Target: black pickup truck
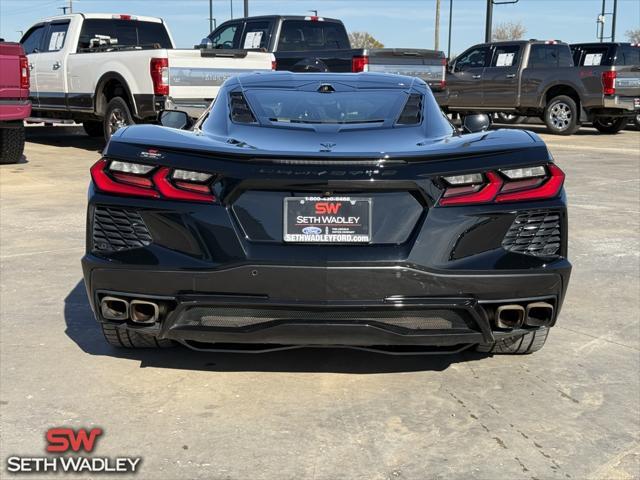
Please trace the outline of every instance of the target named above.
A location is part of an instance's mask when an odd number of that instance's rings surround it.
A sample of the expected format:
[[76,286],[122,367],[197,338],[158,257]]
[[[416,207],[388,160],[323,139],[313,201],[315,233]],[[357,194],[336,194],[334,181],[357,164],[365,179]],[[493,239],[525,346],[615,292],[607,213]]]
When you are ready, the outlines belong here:
[[197,47],[204,48],[238,50],[260,50],[274,53],[276,60],[276,69],[300,72],[360,72],[364,71],[390,73],[419,77],[429,84],[436,97],[444,93],[446,59],[443,52],[434,50],[390,48],[374,49],[352,49],[346,29],[340,20],[315,16],[289,16],[273,15],[242,18],[228,21],[222,24],[207,37]]
[[573,54],[569,45],[558,41],[529,40],[525,41],[497,42],[476,45],[461,54],[449,65],[446,81],[449,93],[440,105],[447,111],[463,114],[474,112],[505,112],[523,116],[540,117],[552,133],[568,135],[576,132],[582,122],[590,121],[602,133],[616,133],[640,110],[640,66],[614,64],[603,68],[574,66]]

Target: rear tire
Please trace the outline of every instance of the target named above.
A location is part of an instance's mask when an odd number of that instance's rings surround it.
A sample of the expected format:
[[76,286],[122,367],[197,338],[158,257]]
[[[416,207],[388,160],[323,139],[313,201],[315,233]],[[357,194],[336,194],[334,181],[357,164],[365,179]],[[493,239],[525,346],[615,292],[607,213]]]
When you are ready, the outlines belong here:
[[10,164],[19,162],[23,155],[25,140],[25,127],[22,125],[14,128],[0,128],[0,164]]
[[516,115],[516,114],[505,112],[499,112],[495,114],[497,124],[498,123],[507,124],[515,124],[522,123],[528,117]]
[[133,117],[127,104],[123,98],[119,97],[114,97],[107,105],[103,122],[104,137],[107,142],[118,129],[134,124]]
[[475,349],[479,352],[497,354],[530,354],[539,350],[543,347],[548,336],[549,330],[547,327],[540,327],[540,328],[527,333],[521,336],[499,340],[492,344],[480,344]]
[[83,121],[83,127],[86,133],[91,137],[104,137],[104,127],[102,121]]
[[173,341],[166,339],[159,339],[151,335],[123,328],[121,329],[114,325],[102,323],[101,325],[104,336],[107,342],[112,346],[118,348],[169,348],[174,346]]
[[559,135],[572,135],[578,130],[579,126],[578,120],[580,114],[576,102],[570,97],[563,95],[559,95],[550,100],[545,108],[543,118],[544,122],[551,133]]
[[640,114],[636,114],[634,118],[632,123],[634,124],[637,130],[640,130]]
[[593,120],[593,125],[600,133],[611,134],[615,134],[622,130],[626,125],[630,119],[623,117],[599,117]]

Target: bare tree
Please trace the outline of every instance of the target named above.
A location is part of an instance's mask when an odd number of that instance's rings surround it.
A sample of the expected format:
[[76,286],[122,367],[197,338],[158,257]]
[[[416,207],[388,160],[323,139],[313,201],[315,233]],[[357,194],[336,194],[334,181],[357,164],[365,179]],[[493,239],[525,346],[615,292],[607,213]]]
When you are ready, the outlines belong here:
[[349,38],[352,48],[383,48],[385,44],[383,44],[367,32],[349,32]]
[[494,41],[517,40],[522,39],[526,33],[526,29],[523,25],[521,21],[516,22],[504,22],[497,25],[494,29],[492,33],[492,37]]
[[625,32],[625,34],[630,42],[633,43],[640,43],[640,29],[637,29],[633,30],[629,30]]

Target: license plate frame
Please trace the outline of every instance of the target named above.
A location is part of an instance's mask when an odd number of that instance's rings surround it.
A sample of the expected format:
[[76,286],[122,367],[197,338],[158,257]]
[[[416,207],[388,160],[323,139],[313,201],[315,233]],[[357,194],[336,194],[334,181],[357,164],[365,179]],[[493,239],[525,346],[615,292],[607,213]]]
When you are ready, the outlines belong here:
[[[346,244],[350,245],[359,244],[368,244],[372,242],[372,223],[373,199],[369,197],[336,196],[330,197],[302,197],[285,197],[283,203],[283,242],[288,243],[333,245]],[[300,217],[304,217],[304,221],[300,222]]]

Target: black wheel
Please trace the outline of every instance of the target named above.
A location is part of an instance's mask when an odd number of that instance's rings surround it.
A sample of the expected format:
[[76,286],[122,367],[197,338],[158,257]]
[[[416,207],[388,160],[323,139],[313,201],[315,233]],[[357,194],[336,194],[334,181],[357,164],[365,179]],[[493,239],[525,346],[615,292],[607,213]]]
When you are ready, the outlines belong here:
[[104,129],[103,122],[99,121],[83,121],[83,127],[86,133],[91,137],[104,137]]
[[593,125],[599,132],[607,134],[616,134],[625,127],[629,119],[624,117],[599,117],[593,120]]
[[640,114],[636,115],[635,116],[632,123],[634,124],[637,130],[640,130]]
[[129,108],[125,100],[120,97],[114,97],[108,103],[103,121],[104,137],[107,142],[113,134],[119,129],[135,123],[132,116]]
[[151,335],[122,328],[109,324],[101,323],[102,329],[105,338],[110,345],[119,348],[169,348],[175,346],[171,340],[163,339],[158,339]]
[[544,345],[548,336],[549,330],[547,327],[540,327],[540,328],[527,333],[521,336],[496,341],[494,344],[481,344],[476,347],[476,351],[496,354],[529,354],[540,350]]
[[553,98],[549,101],[545,109],[543,119],[547,127],[551,133],[561,135],[571,135],[577,131],[579,127],[579,111],[575,101],[570,97],[561,95]]
[[521,123],[527,118],[524,116],[520,116],[512,113],[504,112],[499,112],[495,114],[496,120],[498,123],[509,124],[516,124]]
[[23,125],[19,125],[19,126],[7,128],[0,128],[0,164],[9,164],[19,162],[23,155],[25,140],[25,129]]

